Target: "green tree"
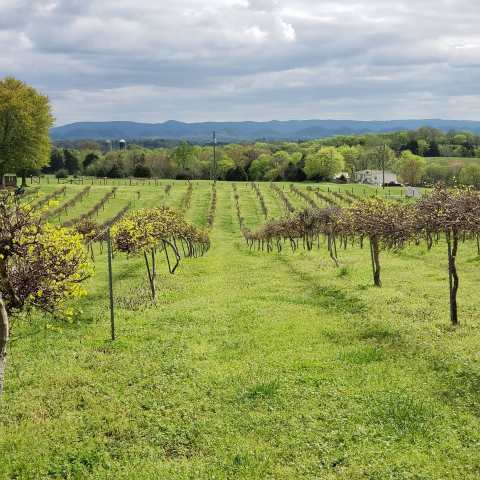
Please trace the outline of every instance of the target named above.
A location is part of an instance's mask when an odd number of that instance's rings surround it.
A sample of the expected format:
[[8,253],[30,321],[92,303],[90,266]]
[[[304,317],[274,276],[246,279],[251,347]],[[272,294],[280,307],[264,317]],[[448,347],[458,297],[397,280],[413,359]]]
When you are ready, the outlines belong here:
[[219,152],[220,159],[219,157],[217,168],[217,175],[219,179],[224,179],[228,171],[235,167],[235,164],[231,158],[226,153],[222,152],[220,154]]
[[48,169],[49,173],[54,173],[60,170],[65,168],[65,164],[64,160],[63,151],[59,149],[53,147],[50,158],[50,163]]
[[182,141],[178,146],[173,152],[173,156],[178,166],[183,170],[188,170],[191,165],[193,158],[194,149],[192,145],[185,141]]
[[344,157],[345,167],[353,179],[354,178],[355,172],[359,170],[360,164],[360,160],[362,151],[360,146],[353,146],[343,145],[337,149],[342,155]]
[[400,176],[401,180],[410,185],[418,185],[421,181],[425,173],[426,167],[426,161],[421,157],[414,154],[411,151],[407,150],[401,154],[398,164],[397,169]]
[[86,168],[98,161],[100,157],[99,156],[97,153],[93,152],[90,152],[86,154],[84,159],[83,162],[83,167]]
[[53,120],[49,99],[21,81],[11,77],[7,77],[0,82],[0,174],[3,184],[3,175],[11,170],[22,176],[22,184],[26,185],[26,175],[28,171],[40,169],[49,163],[51,148],[49,133]]
[[64,155],[65,167],[71,175],[74,174],[78,173],[81,169],[81,162],[79,157],[77,153],[73,151],[68,149],[64,149]]
[[421,156],[426,156],[427,153],[429,149],[429,144],[426,140],[422,139],[419,139],[418,142],[418,154]]
[[459,176],[459,183],[463,185],[470,186],[474,187],[476,190],[480,190],[480,166],[472,164],[466,166],[460,171]]
[[426,153],[425,152],[425,156],[430,157],[439,157],[441,154],[438,143],[434,140],[432,140],[429,145],[429,147]]
[[151,170],[148,166],[138,163],[135,167],[133,172],[133,176],[139,178],[151,178],[152,174]]
[[323,147],[315,153],[309,154],[307,156],[305,166],[305,172],[308,178],[319,180],[327,180],[332,178],[337,173],[338,173],[344,169],[344,156],[334,147]]
[[252,180],[264,180],[266,173],[272,166],[272,159],[271,155],[265,154],[261,154],[257,159],[253,161],[250,167],[249,172],[250,176]]

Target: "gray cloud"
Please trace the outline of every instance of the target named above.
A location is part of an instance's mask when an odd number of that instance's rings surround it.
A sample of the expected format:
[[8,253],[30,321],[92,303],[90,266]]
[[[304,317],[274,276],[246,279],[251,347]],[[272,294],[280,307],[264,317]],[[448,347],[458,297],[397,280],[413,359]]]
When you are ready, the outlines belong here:
[[480,119],[480,98],[477,87],[480,79],[480,6],[477,0],[400,0],[391,3],[378,0],[345,0],[314,2],[310,0],[180,0],[166,3],[142,0],[0,0],[0,75],[16,75],[51,95],[58,124],[80,120],[132,119],[142,121],[160,121],[172,118],[183,120],[219,120],[311,118],[335,118],[380,119],[407,117],[432,117]]

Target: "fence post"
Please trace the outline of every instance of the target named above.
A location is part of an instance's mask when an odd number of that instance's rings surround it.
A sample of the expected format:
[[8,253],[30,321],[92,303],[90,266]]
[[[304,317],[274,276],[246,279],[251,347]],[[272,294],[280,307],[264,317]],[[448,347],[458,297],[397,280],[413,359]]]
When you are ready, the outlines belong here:
[[107,245],[108,267],[109,289],[110,311],[111,336],[112,341],[116,339],[115,331],[115,321],[114,306],[113,285],[112,262],[112,247],[111,242],[110,227],[107,231]]

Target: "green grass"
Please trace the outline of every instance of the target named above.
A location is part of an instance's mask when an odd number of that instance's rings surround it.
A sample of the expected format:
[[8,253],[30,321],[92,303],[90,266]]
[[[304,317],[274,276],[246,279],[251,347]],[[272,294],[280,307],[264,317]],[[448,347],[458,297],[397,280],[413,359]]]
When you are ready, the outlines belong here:
[[[75,304],[80,311],[71,324],[38,315],[15,323],[8,364],[5,395],[0,401],[0,479],[416,479],[477,479],[480,475],[480,378],[478,281],[480,264],[473,244],[463,243],[459,254],[461,327],[453,330],[448,323],[446,252],[441,244],[428,253],[424,247],[411,247],[401,254],[382,253],[384,288],[373,288],[368,251],[357,248],[340,249],[341,269],[335,269],[324,247],[320,251],[274,254],[248,251],[241,237],[234,208],[231,184],[220,183],[211,250],[205,258],[184,260],[174,277],[161,265],[156,306],[150,302],[142,260],[115,256],[114,269],[118,341],[110,342],[105,256],[96,246],[96,274],[89,283],[89,296]],[[163,204],[178,206],[186,189],[185,182],[176,182],[169,197],[164,199],[164,186],[119,186],[119,193],[101,215],[109,218],[133,197],[136,208]],[[209,207],[211,183],[195,182],[191,206],[185,217],[198,224],[204,224]],[[249,185],[237,184],[246,225],[254,229],[264,221],[256,195]],[[266,183],[260,186],[273,217],[283,210]],[[111,186],[96,186],[83,205],[85,210]]]
[[429,163],[434,163],[445,166],[456,164],[461,164],[468,165],[472,164],[479,165],[480,163],[480,158],[454,157],[426,157],[425,160]]

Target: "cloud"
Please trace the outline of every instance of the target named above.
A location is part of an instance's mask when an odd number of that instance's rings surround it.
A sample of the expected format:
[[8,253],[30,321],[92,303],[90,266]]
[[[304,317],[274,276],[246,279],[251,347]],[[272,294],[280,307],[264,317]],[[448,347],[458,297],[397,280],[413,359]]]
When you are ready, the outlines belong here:
[[477,92],[480,76],[480,7],[477,0],[401,0],[386,3],[380,0],[329,0],[318,2],[307,0],[179,0],[175,2],[153,2],[146,0],[0,0],[0,73],[25,79],[51,96],[58,124],[77,120],[118,119],[160,121],[172,118],[183,120],[231,120],[277,118],[368,118],[431,117],[480,119],[480,107]]

